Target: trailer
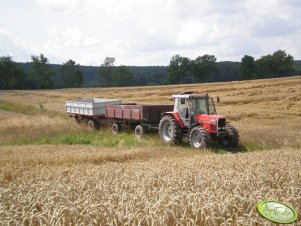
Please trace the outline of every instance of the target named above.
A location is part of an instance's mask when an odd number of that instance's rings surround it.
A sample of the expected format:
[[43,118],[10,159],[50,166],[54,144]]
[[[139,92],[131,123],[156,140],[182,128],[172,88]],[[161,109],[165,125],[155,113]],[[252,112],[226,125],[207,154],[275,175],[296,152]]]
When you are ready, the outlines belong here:
[[146,132],[154,130],[158,132],[161,115],[165,112],[173,110],[173,105],[161,105],[143,104],[129,103],[125,104],[121,104],[121,100],[117,99],[90,98],[90,99],[67,100],[65,103],[66,112],[78,122],[83,122],[87,124],[90,128],[99,129],[102,125],[107,124],[111,124],[112,132],[116,134],[120,132],[126,128],[130,128],[134,129],[135,133],[138,137],[142,137]]

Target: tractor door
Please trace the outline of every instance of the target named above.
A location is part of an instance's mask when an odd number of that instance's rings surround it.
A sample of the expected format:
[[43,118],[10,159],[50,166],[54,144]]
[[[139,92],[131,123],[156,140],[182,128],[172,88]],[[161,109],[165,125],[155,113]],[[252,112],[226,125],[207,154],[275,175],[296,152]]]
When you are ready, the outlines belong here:
[[185,127],[189,127],[190,125],[190,119],[189,114],[190,116],[189,108],[190,110],[189,103],[189,102],[187,98],[176,98],[175,100],[174,111],[179,113],[180,116],[182,120]]

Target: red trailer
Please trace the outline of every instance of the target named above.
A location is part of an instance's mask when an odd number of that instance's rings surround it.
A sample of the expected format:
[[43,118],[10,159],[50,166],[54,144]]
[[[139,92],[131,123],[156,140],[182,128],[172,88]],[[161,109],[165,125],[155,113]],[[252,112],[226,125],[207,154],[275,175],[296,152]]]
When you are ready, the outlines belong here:
[[135,134],[140,137],[144,135],[146,131],[154,130],[158,130],[161,117],[163,113],[173,110],[173,105],[161,105],[139,104],[107,104],[105,107],[105,118],[112,121],[112,129],[113,133],[117,133],[122,130],[122,127],[127,125],[135,129]]

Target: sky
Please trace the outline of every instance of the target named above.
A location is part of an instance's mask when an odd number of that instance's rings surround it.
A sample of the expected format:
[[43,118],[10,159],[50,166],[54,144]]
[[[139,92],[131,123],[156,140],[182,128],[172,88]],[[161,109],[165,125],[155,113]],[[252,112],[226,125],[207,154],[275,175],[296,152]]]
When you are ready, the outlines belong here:
[[17,62],[31,62],[31,56],[42,53],[48,58],[50,63],[61,64],[71,59],[82,65],[90,65],[97,66],[101,65],[106,57],[115,57],[117,65],[147,66],[152,65],[168,65],[172,56],[177,54],[194,59],[205,54],[215,55],[218,61],[240,61],[244,55],[251,55],[256,59],[279,50],[285,50],[296,59],[301,59],[301,0],[170,0],[28,0],[0,0],[0,56],[10,56]]

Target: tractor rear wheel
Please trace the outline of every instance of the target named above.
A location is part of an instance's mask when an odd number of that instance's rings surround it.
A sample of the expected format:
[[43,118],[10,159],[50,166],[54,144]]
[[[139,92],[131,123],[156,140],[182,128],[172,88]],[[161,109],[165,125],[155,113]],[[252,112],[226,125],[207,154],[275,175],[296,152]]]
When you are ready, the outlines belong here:
[[227,124],[226,127],[226,137],[220,139],[220,143],[225,147],[234,147],[238,146],[239,142],[239,135],[237,129],[233,126],[229,124]]
[[182,132],[179,124],[176,120],[175,118],[174,118],[170,115],[166,115],[161,118],[159,126],[159,131],[160,137],[163,142],[167,144],[179,144],[181,140],[182,134]]
[[146,131],[144,127],[140,125],[137,125],[135,128],[135,135],[139,138],[141,138],[145,135]]
[[190,145],[194,148],[198,149],[202,149],[207,148],[210,144],[210,136],[208,132],[201,126],[196,126],[192,128],[189,134],[189,139]]

